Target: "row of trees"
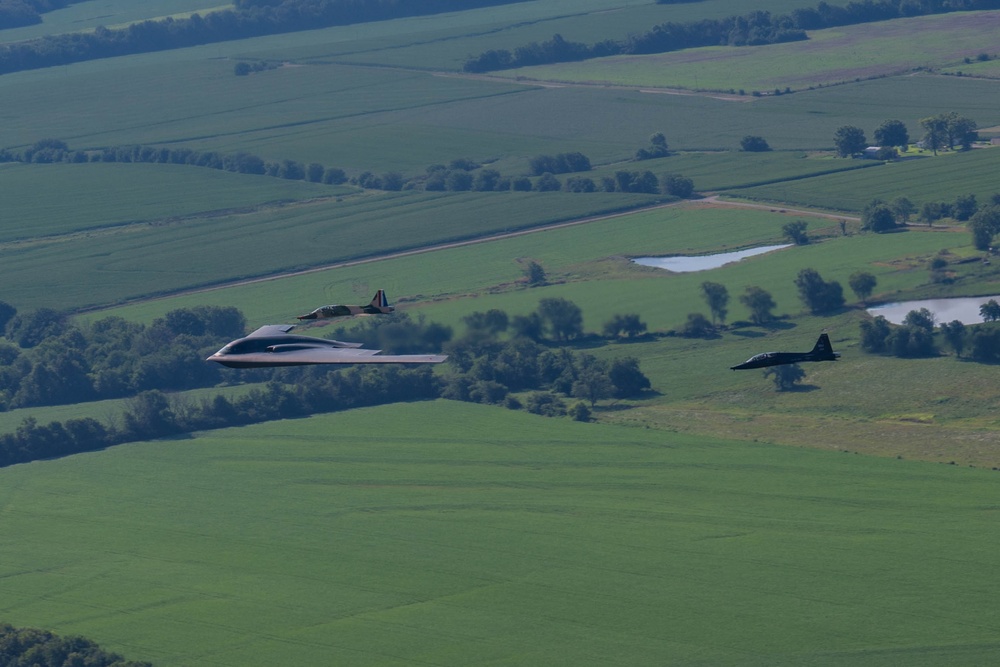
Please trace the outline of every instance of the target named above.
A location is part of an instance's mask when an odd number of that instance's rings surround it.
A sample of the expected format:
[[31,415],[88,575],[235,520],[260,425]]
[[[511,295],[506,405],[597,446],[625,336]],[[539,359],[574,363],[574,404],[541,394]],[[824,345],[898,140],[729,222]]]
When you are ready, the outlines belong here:
[[[728,289],[720,283],[705,281],[700,286],[700,291],[710,311],[710,320],[700,313],[690,313],[686,322],[678,331],[683,337],[707,337],[716,335],[716,328],[726,323],[730,298]],[[844,307],[843,289],[837,281],[825,281],[816,270],[808,268],[800,271],[795,280],[800,299],[812,314],[822,314],[834,312]],[[749,286],[739,298],[740,303],[750,311],[750,321],[756,325],[765,325],[777,319],[774,313],[776,304],[770,292],[756,286]],[[849,277],[849,285],[862,303],[869,298],[877,284],[875,276],[866,272],[856,272]]]
[[[948,112],[921,119],[920,123],[924,131],[921,141],[925,147],[933,150],[935,154],[941,149],[951,149],[958,144],[964,151],[970,149],[972,143],[978,139],[977,124],[974,120],[960,115],[956,112]],[[892,159],[896,154],[893,149],[898,148],[906,149],[910,142],[907,126],[900,120],[891,119],[883,122],[874,132],[874,144],[884,150],[878,155],[879,159]],[[855,126],[842,126],[835,131],[834,144],[838,157],[854,157],[862,154],[870,146],[863,129]]]
[[168,18],[133,23],[121,28],[99,27],[96,31],[66,33],[23,42],[0,45],[0,74],[35,68],[55,66],[94,59],[165,50],[258,36],[363,22],[387,20],[410,16],[427,15],[510,3],[517,0],[422,0],[418,2],[401,2],[397,0],[239,0],[232,7],[192,15],[186,18]]
[[42,14],[83,0],[3,0],[0,4],[0,29],[5,29],[37,24],[42,21]]
[[245,334],[245,318],[236,308],[202,306],[171,311],[147,326],[111,316],[89,324],[71,324],[65,314],[46,308],[20,314],[9,304],[0,302],[0,330],[5,330],[6,340],[0,342],[0,410],[130,396],[147,389],[177,390],[216,385],[223,377],[221,369],[204,362],[205,357],[227,341]]
[[74,163],[98,162],[172,164],[194,166],[247,174],[263,175],[293,180],[305,180],[318,183],[341,184],[348,180],[344,170],[334,167],[328,168],[318,163],[304,164],[293,160],[275,161],[266,161],[258,156],[244,152],[226,154],[213,151],[198,151],[187,148],[171,148],[140,145],[113,146],[94,150],[73,150],[60,139],[44,139],[36,142],[30,147],[18,152],[0,148],[0,162],[18,162],[44,164],[63,162]]
[[[889,355],[906,358],[922,358],[936,356],[940,354],[935,342],[935,320],[933,314],[925,308],[908,312],[901,325],[892,325],[882,316],[860,322],[860,347],[869,353]],[[958,358],[962,358],[964,353],[968,352],[968,359],[982,363],[1000,363],[1000,327],[997,323],[1000,318],[1000,305],[993,299],[981,306],[980,313],[985,323],[967,326],[959,320],[941,324],[936,328]]]
[[62,162],[78,163],[90,162],[145,163],[190,165],[233,172],[336,185],[348,182],[361,188],[391,191],[421,189],[429,191],[478,192],[508,191],[625,192],[663,193],[684,198],[694,193],[693,182],[680,175],[670,174],[658,178],[650,172],[618,171],[614,177],[606,176],[596,180],[585,177],[570,177],[563,183],[553,174],[589,171],[592,165],[586,156],[578,152],[535,156],[530,161],[531,174],[537,177],[534,181],[526,176],[508,177],[495,170],[463,158],[452,160],[448,165],[438,164],[428,166],[423,175],[407,178],[398,172],[390,171],[380,175],[367,171],[349,179],[343,169],[315,163],[305,164],[293,160],[269,161],[248,153],[225,154],[214,151],[197,151],[185,148],[169,148],[138,145],[119,146],[87,151],[70,149],[64,141],[46,138],[21,151],[0,150],[0,162],[20,162],[40,164]]
[[976,9],[992,9],[1000,7],[1000,0],[864,0],[851,2],[845,6],[835,6],[823,1],[814,8],[799,8],[786,15],[774,15],[765,11],[754,11],[744,15],[685,23],[668,22],[657,25],[646,32],[633,34],[621,40],[605,40],[591,45],[567,41],[557,34],[542,43],[534,42],[509,50],[490,50],[468,59],[463,66],[467,72],[482,72],[558,62],[575,61],[612,55],[660,53],[688,48],[719,45],[750,46],[807,39],[806,30],[877,21],[910,16]]
[[[450,328],[400,314],[367,320],[348,337],[395,353],[448,352],[455,372],[442,377],[429,367],[361,366],[332,370],[326,367],[226,370],[226,378],[235,382],[268,382],[233,400],[222,395],[195,401],[165,395],[166,386],[142,391],[127,400],[121,418],[104,423],[88,418],[41,425],[27,418],[14,433],[0,435],[0,466],[97,449],[123,442],[392,402],[444,398],[498,404],[548,415],[570,414],[577,419],[588,420],[592,406],[603,398],[639,396],[651,386],[632,357],[609,362],[549,344],[554,341],[564,343],[583,337],[581,310],[566,299],[543,299],[532,314],[510,318],[500,310],[466,316],[466,335],[453,342]],[[192,366],[211,367],[200,355],[173,371],[182,374]],[[172,311],[171,319],[184,319],[188,326],[199,327],[189,311]],[[99,353],[121,359],[113,349],[103,348]],[[565,398],[577,398],[581,402],[567,409]],[[346,337],[342,328],[332,333],[335,337]],[[87,400],[82,394],[75,401]]]

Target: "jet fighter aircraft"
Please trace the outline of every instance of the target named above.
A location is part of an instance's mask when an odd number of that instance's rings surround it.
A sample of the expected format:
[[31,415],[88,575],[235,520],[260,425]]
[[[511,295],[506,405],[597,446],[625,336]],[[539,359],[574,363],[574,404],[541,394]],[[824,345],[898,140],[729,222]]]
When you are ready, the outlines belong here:
[[810,352],[797,353],[789,352],[768,352],[755,355],[742,364],[731,367],[731,370],[740,370],[762,368],[772,366],[810,361],[836,361],[840,354],[832,351],[832,347],[827,333],[823,332]]
[[384,290],[379,289],[368,305],[329,305],[318,308],[307,314],[296,318],[300,320],[325,319],[355,315],[390,314],[395,308],[389,305]]
[[447,359],[446,355],[423,354],[419,355],[378,355],[380,350],[361,349],[361,343],[343,342],[287,333],[296,325],[265,325],[247,336],[231,342],[206,359],[233,368],[247,368],[328,364],[374,364],[441,363]]

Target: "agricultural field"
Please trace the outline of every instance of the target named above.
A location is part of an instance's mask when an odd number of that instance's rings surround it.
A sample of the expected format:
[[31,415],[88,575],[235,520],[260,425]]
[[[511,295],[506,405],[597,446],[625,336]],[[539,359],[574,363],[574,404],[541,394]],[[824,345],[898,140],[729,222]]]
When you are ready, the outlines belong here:
[[[0,165],[0,177],[4,185],[4,223],[0,229],[0,242],[35,239],[90,230],[106,229],[132,223],[154,223],[197,215],[213,215],[320,198],[332,198],[355,192],[355,188],[331,186],[176,165],[97,163],[71,164],[31,164],[10,163]],[[55,190],[63,194],[58,198],[48,197]]]
[[844,172],[730,191],[734,195],[790,204],[819,206],[825,209],[858,212],[874,199],[890,200],[899,196],[908,197],[919,208],[923,203],[944,201],[950,203],[959,195],[974,194],[980,202],[988,202],[991,196],[1000,192],[1000,182],[994,177],[1000,165],[1000,150],[985,148],[966,152],[948,153],[887,163],[876,168],[850,172]]
[[305,664],[548,664],[881,665],[904,659],[913,665],[989,665],[994,655],[997,626],[991,570],[998,537],[988,528],[997,497],[996,472],[679,435],[637,428],[578,424],[479,406],[438,402],[396,405],[147,443],[0,471],[4,532],[19,537],[3,543],[1,616],[19,624],[42,624],[93,638],[112,650],[160,665],[258,665],[294,661]]
[[73,305],[79,309],[227,282],[307,269],[450,242],[625,210],[660,199],[657,195],[488,192],[455,197],[451,194],[418,191],[326,200],[220,216],[197,216],[163,224],[130,225],[72,237],[55,237],[7,247],[2,273],[8,302],[20,308]]
[[[569,41],[591,43],[609,39],[625,39],[629,34],[646,32],[656,25],[666,22],[687,23],[705,18],[719,19],[748,13],[746,3],[735,0],[706,0],[696,3],[659,4],[638,0],[624,4],[618,0],[538,0],[531,2],[445,16],[433,21],[435,30],[429,30],[417,39],[408,34],[388,34],[384,31],[371,38],[363,35],[351,40],[349,45],[331,39],[326,43],[312,43],[260,54],[267,57],[282,54],[306,62],[338,62],[349,64],[460,71],[468,57],[490,49],[513,49],[532,42],[543,42],[558,33]],[[795,9],[815,5],[809,0],[760,0],[753,7],[779,14],[786,14]]]
[[[90,323],[111,314],[147,324],[179,307],[233,305],[251,327],[282,322],[325,303],[364,303],[381,287],[402,313],[464,332],[467,315],[492,309],[527,315],[546,297],[566,297],[581,306],[587,335],[573,350],[607,360],[634,356],[653,387],[644,397],[597,401],[590,423],[452,401],[405,403],[192,434],[0,469],[0,530],[18,537],[0,545],[0,621],[84,635],[130,658],[158,665],[415,664],[987,665],[995,661],[997,622],[991,573],[1000,442],[996,367],[958,358],[942,343],[935,359],[901,359],[862,352],[859,324],[869,318],[846,282],[858,270],[875,275],[877,303],[932,296],[1000,294],[1000,271],[973,249],[969,231],[955,221],[888,234],[861,234],[856,214],[872,198],[948,201],[973,191],[982,203],[997,191],[998,149],[887,163],[832,158],[834,132],[845,124],[872,132],[885,119],[899,118],[917,140],[921,118],[954,110],[986,128],[1000,127],[1000,87],[989,76],[994,61],[963,63],[985,47],[972,13],[866,26],[886,33],[877,52],[861,48],[862,27],[826,31],[805,43],[732,51],[735,58],[690,66],[682,61],[722,49],[648,57],[602,80],[610,61],[581,63],[579,81],[560,83],[462,75],[465,56],[560,35],[572,40],[616,39],[659,22],[746,13],[743,0],[658,5],[641,0],[538,0],[479,10],[249,39],[0,76],[0,147],[16,152],[46,138],[86,151],[131,144],[254,155],[408,178],[464,158],[513,177],[527,174],[532,157],[582,151],[596,180],[621,170],[686,175],[705,198],[678,203],[660,194],[383,191],[156,164],[0,164],[0,299],[24,311],[48,306]],[[44,25],[0,34],[6,41],[205,9],[185,0],[90,0],[47,15]],[[762,350],[807,350],[825,328],[842,359],[810,366],[798,390],[778,392],[760,372],[732,373],[729,367]],[[785,242],[784,224],[805,221],[810,242],[702,273],[672,273],[631,263],[634,256],[701,255]],[[0,433],[14,432],[25,419],[119,421],[127,399],[0,412]],[[806,267],[842,284],[847,306],[827,316],[808,315],[792,281]],[[709,339],[677,336],[689,313],[708,313],[702,282],[723,283],[731,295],[725,328]],[[827,63],[905,74],[754,98],[749,92],[773,76],[796,90],[836,78]],[[752,285],[772,293],[777,321],[753,326],[739,296]],[[638,313],[649,334],[612,342],[595,335],[614,314]],[[234,383],[178,394],[177,404],[250,391]],[[632,160],[655,132],[665,133],[672,155],[656,160]],[[761,0],[752,7],[779,13],[817,4],[812,0]],[[523,277],[529,260],[545,268],[547,284],[528,288]],[[234,65],[261,59],[282,67],[236,77]],[[764,136],[773,152],[738,152],[745,135]],[[667,90],[665,86],[713,87],[728,76],[719,95]],[[943,257],[949,282],[936,282],[928,265]],[[328,335],[338,324],[305,328],[307,334]],[[919,63],[908,40],[927,43]]]
[[789,89],[793,91],[948,67],[996,49],[995,36],[1000,28],[1000,11],[982,11],[910,18],[811,31],[808,40],[753,48],[707,47],[651,56],[620,56],[569,63],[521,68],[502,72],[499,76],[537,80],[723,91],[768,92]]
[[204,13],[208,10],[231,6],[231,3],[215,0],[148,0],[138,3],[127,0],[103,0],[99,3],[89,2],[80,2],[42,15],[43,20],[41,24],[12,29],[0,30],[0,43],[27,40],[49,35],[92,30],[100,26],[113,27],[139,21],[169,16],[184,16],[197,11]]

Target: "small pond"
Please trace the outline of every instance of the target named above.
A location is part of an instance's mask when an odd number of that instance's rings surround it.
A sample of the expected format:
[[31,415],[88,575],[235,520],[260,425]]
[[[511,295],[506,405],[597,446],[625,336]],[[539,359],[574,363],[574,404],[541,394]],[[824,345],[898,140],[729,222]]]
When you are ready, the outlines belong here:
[[739,251],[699,256],[642,257],[634,258],[633,262],[640,265],[664,269],[674,272],[694,272],[712,269],[753,256],[789,247],[789,244],[764,246]]
[[880,305],[867,309],[868,313],[874,316],[884,316],[889,322],[900,325],[910,311],[925,308],[934,315],[936,324],[946,323],[958,320],[965,324],[977,324],[983,321],[979,311],[980,306],[992,299],[1000,301],[1000,296],[983,296],[977,297],[948,298],[910,301]]

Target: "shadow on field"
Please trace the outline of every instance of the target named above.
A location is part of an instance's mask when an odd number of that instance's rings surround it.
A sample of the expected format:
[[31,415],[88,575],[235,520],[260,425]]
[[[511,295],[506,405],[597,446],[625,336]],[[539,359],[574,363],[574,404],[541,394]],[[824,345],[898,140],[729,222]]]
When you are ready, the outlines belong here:
[[806,393],[822,389],[818,385],[806,384],[803,385],[796,385],[792,387],[787,389],[781,390],[777,393]]

